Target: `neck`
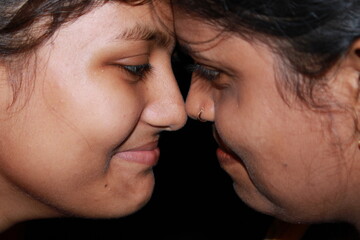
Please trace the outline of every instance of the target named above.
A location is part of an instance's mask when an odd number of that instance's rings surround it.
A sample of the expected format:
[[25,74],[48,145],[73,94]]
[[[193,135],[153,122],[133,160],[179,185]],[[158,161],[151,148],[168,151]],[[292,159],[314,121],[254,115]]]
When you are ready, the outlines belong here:
[[[351,175],[349,175],[349,179],[354,178],[357,180],[354,180],[355,184],[351,186],[349,186],[348,191],[349,194],[345,197],[346,201],[342,204],[343,208],[342,214],[340,214],[340,220],[342,220],[349,223],[355,227],[360,234],[360,194],[356,190],[358,187],[360,183],[360,171],[355,177]],[[349,180],[349,183],[353,181]]]
[[354,225],[357,230],[360,235],[360,215],[358,215],[359,217],[358,216],[356,220],[354,217],[354,219],[351,223]]
[[344,159],[351,159],[347,163],[342,165],[348,166],[352,166],[347,168],[345,181],[348,183],[348,186],[344,188],[345,190],[342,195],[342,202],[339,207],[338,217],[339,216],[338,220],[349,223],[355,227],[360,234],[360,192],[358,190],[360,183],[360,152],[358,148],[359,146],[356,144],[353,151],[348,151],[348,155],[345,156]]
[[25,221],[35,219],[39,219],[53,217],[59,217],[62,215],[59,212],[50,207],[21,190],[11,185],[4,184],[4,182],[0,180],[0,233],[6,230],[16,224]]
[[15,224],[15,223],[10,220],[6,217],[4,216],[0,216],[0,233],[3,232]]

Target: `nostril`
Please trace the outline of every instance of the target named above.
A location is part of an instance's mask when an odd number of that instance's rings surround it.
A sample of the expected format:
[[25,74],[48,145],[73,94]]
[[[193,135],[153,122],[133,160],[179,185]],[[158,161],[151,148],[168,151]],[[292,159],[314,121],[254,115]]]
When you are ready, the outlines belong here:
[[360,56],[360,49],[356,49],[355,52],[355,53],[359,58]]

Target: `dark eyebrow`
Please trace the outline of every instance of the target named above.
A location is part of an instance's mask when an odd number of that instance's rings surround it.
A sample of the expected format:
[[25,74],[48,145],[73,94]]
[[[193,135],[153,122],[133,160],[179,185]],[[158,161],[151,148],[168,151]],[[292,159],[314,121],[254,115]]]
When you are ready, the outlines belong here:
[[[179,38],[177,38],[177,40],[180,50],[184,53],[190,56],[196,56],[197,58],[201,58],[205,60],[209,60],[204,56],[203,56],[202,52],[205,52],[217,46],[222,40],[223,32],[219,33],[213,37],[208,39],[209,40],[194,42],[190,42],[186,40]],[[194,47],[191,46],[196,46]]]
[[131,40],[154,41],[159,47],[168,48],[169,48],[173,46],[175,41],[171,34],[166,32],[161,31],[153,27],[151,27],[147,25],[138,24],[133,27],[125,30],[120,34],[115,39],[129,40]]

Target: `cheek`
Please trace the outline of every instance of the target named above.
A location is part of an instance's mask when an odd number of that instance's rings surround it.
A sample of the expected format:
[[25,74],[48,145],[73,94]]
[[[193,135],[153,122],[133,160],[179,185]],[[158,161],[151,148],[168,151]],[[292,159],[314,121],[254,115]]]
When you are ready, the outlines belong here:
[[346,121],[337,115],[330,116],[313,112],[293,103],[290,107],[285,104],[274,87],[260,84],[245,83],[234,93],[217,98],[216,105],[215,125],[220,135],[228,146],[242,159],[244,164],[236,164],[224,167],[235,183],[238,194],[252,205],[261,210],[277,215],[281,212],[288,215],[299,216],[318,214],[326,216],[331,208],[342,201],[341,197],[346,195],[348,171],[343,163],[344,146],[340,142],[349,142],[355,128],[343,130],[344,126],[353,125],[346,122],[352,117],[347,117]]
[[[235,153],[242,158],[245,168],[241,165],[228,167],[226,171],[231,175],[241,196],[248,198],[255,195],[262,199],[270,199],[273,205],[293,212],[297,209],[304,212],[309,210],[313,211],[321,209],[314,209],[317,205],[325,201],[329,204],[326,208],[333,204],[337,204],[339,193],[346,189],[346,177],[348,173],[341,164],[342,160],[341,146],[336,150],[331,139],[332,134],[328,132],[328,119],[324,120],[316,114],[307,116],[302,112],[295,111],[288,115],[284,116],[281,111],[266,114],[257,113],[255,109],[251,112],[241,112],[233,107],[231,111],[222,111],[216,125],[220,134]],[[341,127],[333,126],[341,132]],[[256,196],[252,201],[256,202]],[[299,212],[299,216],[303,213]]]
[[[13,117],[1,122],[0,161],[0,181],[5,177],[6,181],[34,198],[58,207],[66,209],[72,206],[77,206],[77,209],[70,210],[86,215],[93,212],[83,210],[101,200],[105,201],[104,206],[100,211],[119,214],[118,209],[126,209],[130,205],[136,206],[151,194],[153,181],[150,173],[140,175],[138,168],[122,165],[108,172],[105,171],[112,150],[127,139],[136,126],[142,107],[141,99],[133,90],[124,88],[123,92],[119,91],[97,94],[94,89],[84,88],[84,92],[78,91],[74,94],[58,89],[45,95],[35,90],[26,107]],[[105,185],[112,186],[104,189]]]
[[[27,188],[36,188],[41,186],[45,192],[47,188],[71,189],[101,177],[105,167],[107,159],[114,147],[126,140],[136,125],[141,111],[141,101],[135,90],[124,87],[120,91],[118,87],[112,91],[89,84],[80,88],[75,85],[62,85],[44,84],[42,88],[35,89],[27,106],[12,118],[2,124],[2,143],[1,150],[2,170],[7,174],[12,175],[13,181],[21,185],[27,185]],[[4,126],[8,126],[6,132]]]
[[[121,82],[119,78],[118,82],[108,80],[107,75],[101,78],[85,80],[72,79],[72,82],[64,83],[62,80],[49,82],[44,99],[52,110],[53,114],[80,135],[86,140],[91,147],[101,143],[108,148],[109,145],[117,144],[126,138],[135,126],[141,113],[143,105],[142,95],[137,88],[125,83]],[[82,81],[86,82],[83,84],[78,84]]]

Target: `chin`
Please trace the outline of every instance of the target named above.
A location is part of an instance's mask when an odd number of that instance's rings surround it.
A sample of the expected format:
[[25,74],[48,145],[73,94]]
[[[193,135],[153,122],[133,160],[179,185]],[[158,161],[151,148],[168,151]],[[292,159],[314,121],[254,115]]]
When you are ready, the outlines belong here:
[[257,191],[252,187],[246,187],[242,185],[238,185],[234,182],[234,189],[237,195],[246,205],[255,210],[264,214],[273,216],[277,216],[277,213],[281,210],[276,206],[264,196]]
[[329,221],[331,219],[324,217],[327,215],[324,212],[320,213],[315,210],[309,212],[307,209],[300,206],[295,208],[288,208],[282,207],[272,202],[264,196],[256,191],[247,191],[240,187],[234,184],[235,191],[238,196],[246,205],[255,210],[266,215],[272,216],[278,219],[280,219],[286,222],[295,223],[302,223],[321,222],[325,220]]
[[69,217],[73,217],[93,219],[109,219],[118,218],[133,214],[138,211],[142,208],[148,203],[151,198],[151,194],[150,196],[145,196],[141,199],[135,199],[134,201],[121,204],[121,200],[109,202],[105,203],[98,204],[90,207],[82,208],[79,212],[79,209],[72,211],[73,210],[63,211],[63,215]]
[[153,192],[153,188],[135,194],[124,201],[122,201],[119,199],[115,199],[112,201],[101,206],[96,206],[95,205],[93,215],[88,217],[99,218],[117,218],[126,216],[134,213],[138,211],[146,205],[150,200]]
[[68,202],[67,206],[63,205],[58,207],[54,205],[51,206],[56,209],[63,215],[69,217],[74,217],[94,219],[109,219],[123,217],[134,213],[144,207],[151,199],[154,187],[154,181],[148,181],[144,186],[129,189],[120,195],[118,192],[106,192],[109,194],[99,195],[96,197],[88,198],[78,199],[81,201],[72,202]]

